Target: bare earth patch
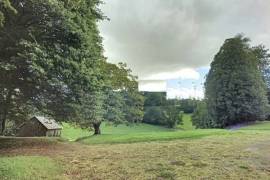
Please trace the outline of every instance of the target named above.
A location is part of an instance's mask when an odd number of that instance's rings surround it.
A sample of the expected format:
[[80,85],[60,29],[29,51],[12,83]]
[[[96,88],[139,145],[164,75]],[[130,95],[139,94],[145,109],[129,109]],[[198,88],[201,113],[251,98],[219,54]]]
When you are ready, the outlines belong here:
[[155,179],[250,179],[269,179],[270,175],[270,138],[269,133],[260,133],[258,134],[246,134],[240,135],[233,134],[225,136],[213,136],[200,139],[190,140],[181,140],[158,142],[143,143],[104,145],[84,145],[77,143],[66,143],[60,142],[51,144],[41,145],[27,146],[19,148],[0,149],[0,156],[35,155],[49,156],[63,165],[64,173],[57,179]]

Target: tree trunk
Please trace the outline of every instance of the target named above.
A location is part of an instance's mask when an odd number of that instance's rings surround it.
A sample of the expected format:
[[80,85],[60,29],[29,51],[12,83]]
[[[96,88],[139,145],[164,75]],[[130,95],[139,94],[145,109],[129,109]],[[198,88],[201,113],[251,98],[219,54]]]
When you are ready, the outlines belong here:
[[8,93],[5,101],[7,101],[4,103],[4,107],[2,113],[1,115],[0,113],[1,129],[0,134],[3,135],[4,135],[4,133],[6,126],[6,122],[8,114],[9,108],[10,108],[11,98],[12,95],[11,90]]
[[3,117],[1,120],[1,134],[0,135],[4,135],[5,128],[6,124],[6,117],[4,114]]
[[100,127],[101,123],[99,122],[100,123],[95,123],[93,124],[94,130],[94,135],[100,135],[101,134]]

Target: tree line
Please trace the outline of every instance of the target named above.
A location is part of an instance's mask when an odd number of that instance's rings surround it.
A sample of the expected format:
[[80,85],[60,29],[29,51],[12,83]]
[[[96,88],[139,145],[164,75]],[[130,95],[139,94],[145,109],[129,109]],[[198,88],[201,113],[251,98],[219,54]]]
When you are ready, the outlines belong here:
[[252,47],[250,44],[250,40],[242,35],[238,35],[230,39],[226,39],[219,51],[215,56],[205,82],[205,99],[197,104],[197,107],[193,115],[193,123],[199,128],[225,128],[225,127],[241,123],[247,123],[267,119],[269,115],[270,85],[270,55],[268,49],[262,45]]
[[166,92],[143,92],[144,98],[145,98],[144,109],[144,113],[143,122],[155,125],[159,125],[166,126],[170,128],[175,128],[177,125],[182,123],[183,119],[182,120],[183,116],[184,113],[188,114],[192,114],[194,111],[196,107],[198,100],[194,99],[176,99],[178,98],[172,99],[167,99],[167,95]]
[[107,19],[98,7],[102,2],[98,0],[82,0],[78,1],[64,0],[2,0],[0,4],[0,122],[0,134],[6,134],[6,125],[15,129],[33,115],[38,114],[52,117],[58,121],[66,121],[75,123],[85,128],[95,128],[95,134],[100,134],[100,123],[105,120],[118,124],[119,123],[140,122],[143,117],[143,97],[138,90],[137,77],[133,76],[131,71],[126,64],[121,63],[117,65],[108,63],[103,54],[102,40],[97,26],[97,22]]

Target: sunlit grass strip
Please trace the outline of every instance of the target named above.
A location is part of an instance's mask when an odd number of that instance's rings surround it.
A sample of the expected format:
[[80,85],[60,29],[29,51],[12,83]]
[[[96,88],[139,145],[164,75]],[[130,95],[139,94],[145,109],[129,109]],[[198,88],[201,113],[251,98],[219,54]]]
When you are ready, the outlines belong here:
[[62,170],[60,166],[51,159],[47,157],[35,156],[16,156],[14,157],[0,157],[0,177],[3,179],[25,180],[32,179],[54,179],[60,174]]
[[115,135],[108,135],[92,136],[80,139],[78,141],[85,144],[101,144],[128,143],[142,142],[159,141],[165,141],[179,139],[193,139],[200,138],[213,135],[222,135],[230,133],[229,131],[225,130],[214,129],[212,130],[198,130],[184,131],[164,132],[159,132],[145,133],[135,134]]

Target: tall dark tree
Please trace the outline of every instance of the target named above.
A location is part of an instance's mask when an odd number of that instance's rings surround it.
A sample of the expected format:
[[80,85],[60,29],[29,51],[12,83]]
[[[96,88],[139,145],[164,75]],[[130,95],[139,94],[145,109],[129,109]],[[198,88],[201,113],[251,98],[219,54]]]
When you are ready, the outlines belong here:
[[267,49],[264,45],[260,45],[252,48],[256,56],[259,60],[259,65],[262,76],[264,81],[265,81],[267,88],[268,101],[270,101],[270,56],[269,49]]
[[259,61],[249,44],[249,40],[240,35],[226,40],[220,50],[216,55],[213,62],[211,64],[211,68],[206,80],[205,87],[205,96],[207,105],[209,121],[211,123],[206,123],[211,127],[219,127],[223,128],[229,125],[250,121],[263,120],[266,115],[266,108],[268,104],[266,93],[266,87],[259,70]]

